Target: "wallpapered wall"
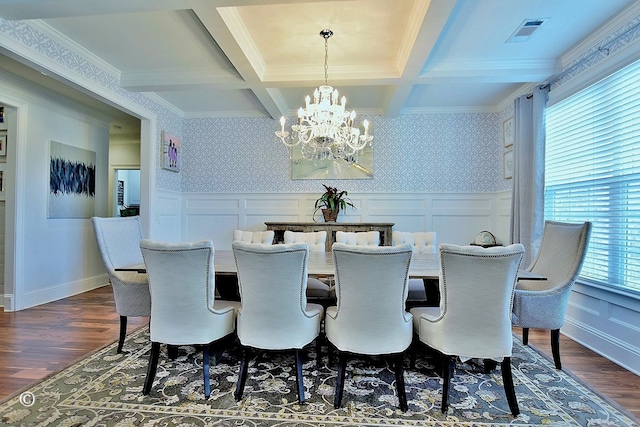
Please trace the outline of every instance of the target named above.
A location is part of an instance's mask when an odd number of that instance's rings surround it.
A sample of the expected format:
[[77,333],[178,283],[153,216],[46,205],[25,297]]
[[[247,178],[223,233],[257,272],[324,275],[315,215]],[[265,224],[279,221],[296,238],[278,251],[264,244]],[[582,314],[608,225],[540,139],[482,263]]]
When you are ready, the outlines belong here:
[[[327,182],[353,192],[495,192],[511,189],[511,180],[502,179],[502,155],[505,150],[502,141],[502,113],[448,113],[412,114],[390,119],[379,116],[366,116],[373,124],[374,144],[374,178],[366,180],[335,180]],[[182,192],[238,193],[243,192],[277,192],[288,193],[321,191],[321,180],[291,180],[291,167],[287,150],[275,137],[276,121],[265,118],[203,118],[184,120],[181,185]]]
[[[143,94],[128,92],[120,87],[117,78],[89,61],[75,59],[80,56],[39,26],[24,21],[7,21],[0,18],[0,34],[28,49],[40,49],[46,57],[63,65],[79,75],[157,114],[157,126],[158,138],[156,152],[160,150],[159,131],[165,130],[182,136],[183,147],[182,172],[176,173],[159,169],[156,178],[156,188],[173,191],[233,193],[238,192],[317,192],[321,187],[317,180],[292,180],[286,148],[275,142],[276,121],[265,118],[220,118],[182,119]],[[378,116],[370,117],[374,136],[374,178],[370,180],[338,181],[333,183],[354,192],[489,192],[502,191],[510,188],[510,181],[502,179],[502,156],[503,150],[501,137],[502,113],[435,113],[408,115],[390,119]]]

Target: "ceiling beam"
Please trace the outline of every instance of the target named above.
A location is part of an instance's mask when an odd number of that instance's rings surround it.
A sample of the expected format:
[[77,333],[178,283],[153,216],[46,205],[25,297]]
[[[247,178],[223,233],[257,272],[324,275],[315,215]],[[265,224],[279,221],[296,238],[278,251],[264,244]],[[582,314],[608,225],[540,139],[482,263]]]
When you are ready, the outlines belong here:
[[395,88],[389,91],[384,105],[385,115],[388,117],[397,117],[406,101],[411,91],[412,85],[420,75],[424,66],[437,43],[438,39],[455,8],[459,0],[431,0],[426,6],[427,10],[414,12],[414,15],[421,13],[424,17],[416,38],[407,55],[400,80]]

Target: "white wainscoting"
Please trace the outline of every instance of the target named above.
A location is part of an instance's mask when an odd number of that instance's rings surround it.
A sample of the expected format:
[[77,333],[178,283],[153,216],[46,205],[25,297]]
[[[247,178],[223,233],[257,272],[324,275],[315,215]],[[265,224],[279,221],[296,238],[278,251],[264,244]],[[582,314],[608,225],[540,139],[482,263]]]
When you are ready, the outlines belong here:
[[[476,234],[483,230],[490,230],[502,241],[508,237],[508,216],[505,224],[498,224],[504,220],[501,197],[504,193],[461,193],[439,194],[426,193],[396,194],[382,194],[350,193],[349,197],[356,207],[340,213],[338,222],[395,222],[394,230],[411,231],[436,231],[439,243],[470,244]],[[276,222],[281,221],[304,222],[313,221],[314,203],[319,194],[278,194],[274,193],[240,194],[184,193],[182,197],[182,238],[188,241],[212,239],[216,248],[230,249],[232,230],[239,229],[256,231],[266,229],[264,222]],[[314,218],[321,221],[321,216],[319,212]]]
[[565,323],[561,330],[562,333],[589,348],[640,376],[640,297],[616,292],[612,289],[585,284],[577,282],[574,286],[565,317]]
[[155,224],[151,227],[152,231],[149,237],[156,240],[171,242],[179,242],[183,240],[181,233],[182,215],[181,216],[182,197],[182,193],[163,190],[158,190],[155,195],[156,207],[153,211],[155,216],[154,220]]

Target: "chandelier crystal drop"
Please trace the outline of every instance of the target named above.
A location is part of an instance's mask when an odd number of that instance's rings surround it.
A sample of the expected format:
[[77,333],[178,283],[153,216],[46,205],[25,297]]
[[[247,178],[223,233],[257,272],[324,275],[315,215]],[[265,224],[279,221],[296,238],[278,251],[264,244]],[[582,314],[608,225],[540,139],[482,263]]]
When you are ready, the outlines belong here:
[[325,56],[324,67],[325,79],[324,84],[315,89],[313,96],[313,103],[310,96],[305,97],[305,107],[301,107],[298,111],[297,123],[291,127],[291,132],[285,131],[285,120],[284,115],[280,120],[281,129],[275,133],[285,146],[290,149],[300,144],[302,157],[309,160],[343,160],[349,163],[357,163],[359,151],[372,142],[373,136],[369,135],[369,124],[367,120],[363,121],[364,132],[362,136],[358,127],[354,127],[355,111],[346,111],[346,98],[343,96],[338,103],[338,91],[328,84],[328,40],[333,34],[332,30],[326,29],[319,32],[325,41]]

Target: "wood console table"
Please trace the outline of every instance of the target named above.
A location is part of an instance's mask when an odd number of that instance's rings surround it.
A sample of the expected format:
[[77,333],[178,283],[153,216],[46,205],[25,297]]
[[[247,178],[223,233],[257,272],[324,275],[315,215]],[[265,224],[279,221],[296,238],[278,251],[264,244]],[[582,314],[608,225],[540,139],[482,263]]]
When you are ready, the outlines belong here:
[[273,230],[275,234],[274,243],[282,243],[284,240],[284,231],[288,230],[298,232],[306,232],[327,231],[327,238],[325,252],[331,252],[332,245],[335,241],[336,231],[351,232],[380,231],[380,245],[384,246],[388,246],[392,245],[392,228],[395,223],[352,223],[330,222],[264,222],[268,230]]

